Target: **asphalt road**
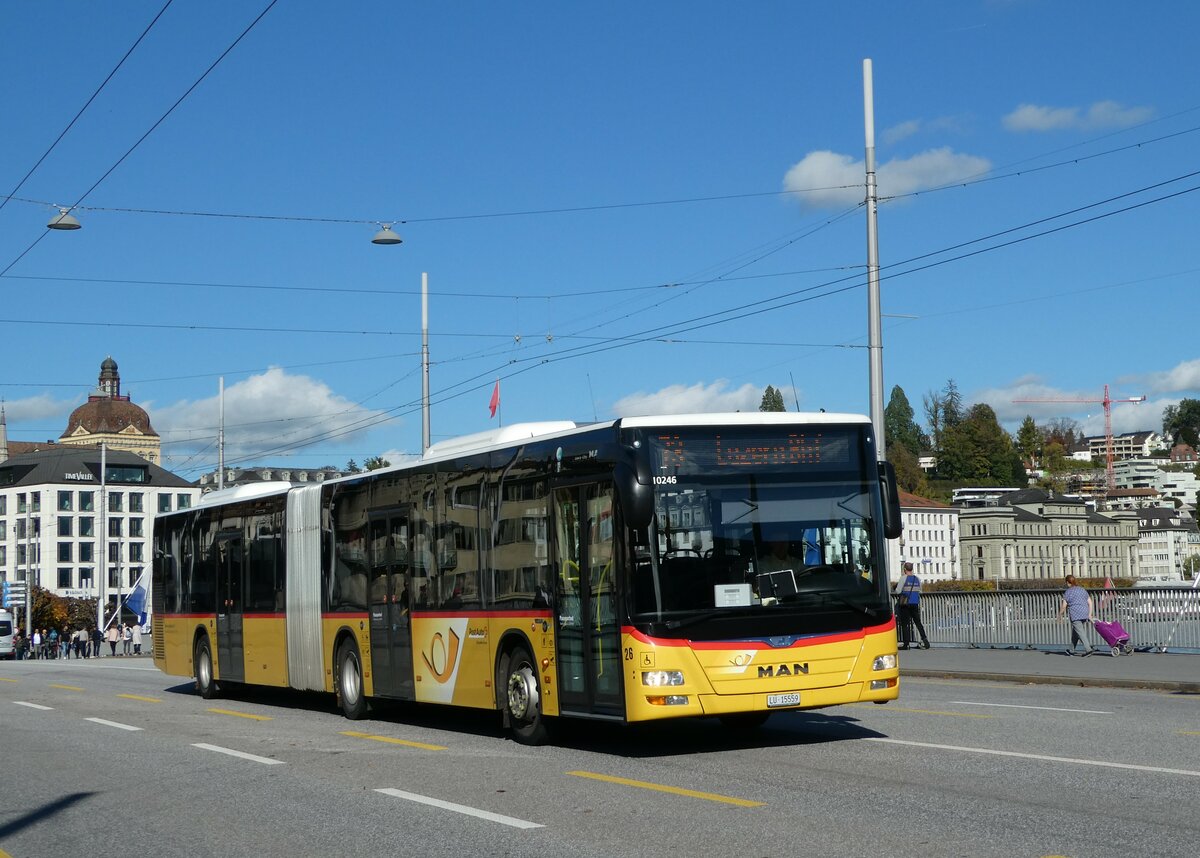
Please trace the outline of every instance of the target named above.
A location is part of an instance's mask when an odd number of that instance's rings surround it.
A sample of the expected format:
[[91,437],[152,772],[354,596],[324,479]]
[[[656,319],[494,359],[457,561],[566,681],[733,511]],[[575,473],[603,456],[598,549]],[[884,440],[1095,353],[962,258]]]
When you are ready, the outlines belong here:
[[251,691],[208,702],[143,659],[0,663],[0,767],[6,787],[0,814],[0,855],[25,858],[112,852],[142,856],[476,855],[631,856],[654,855],[789,856],[1194,856],[1200,837],[1200,695],[1158,690],[905,678],[899,702],[776,715],[761,731],[739,735],[706,720],[632,729],[575,723],[551,747],[525,748],[504,738],[495,715],[429,707],[395,706],[366,721],[348,722],[335,712],[331,696]]

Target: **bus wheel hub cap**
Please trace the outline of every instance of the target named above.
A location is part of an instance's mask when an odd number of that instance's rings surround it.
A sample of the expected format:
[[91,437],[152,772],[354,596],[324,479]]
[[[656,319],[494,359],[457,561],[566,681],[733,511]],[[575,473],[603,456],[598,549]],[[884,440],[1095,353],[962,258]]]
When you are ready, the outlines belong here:
[[536,680],[530,668],[525,666],[510,675],[508,686],[508,704],[511,715],[518,719],[526,719],[536,710],[538,702],[538,694]]

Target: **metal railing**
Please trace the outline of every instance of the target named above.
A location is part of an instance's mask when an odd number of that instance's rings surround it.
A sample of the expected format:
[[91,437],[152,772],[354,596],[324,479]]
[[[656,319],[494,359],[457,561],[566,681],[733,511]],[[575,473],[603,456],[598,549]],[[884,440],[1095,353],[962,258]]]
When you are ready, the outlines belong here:
[[[1065,650],[1071,637],[1067,623],[1057,618],[1063,591],[1037,591],[923,593],[920,601],[922,621],[932,644],[986,648],[1019,648]],[[1093,618],[1107,622],[1118,621],[1128,634],[1135,649],[1140,651],[1200,653],[1200,589],[1186,588],[1158,588],[1089,591],[1093,601]],[[1098,646],[1105,645],[1097,632],[1094,639]]]

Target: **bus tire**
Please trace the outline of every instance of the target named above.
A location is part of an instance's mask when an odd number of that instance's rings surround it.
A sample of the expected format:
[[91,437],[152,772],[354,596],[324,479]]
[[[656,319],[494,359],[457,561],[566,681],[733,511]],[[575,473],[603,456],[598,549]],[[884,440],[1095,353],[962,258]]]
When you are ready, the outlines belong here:
[[194,666],[194,672],[197,692],[202,699],[212,699],[218,695],[220,689],[213,677],[213,662],[210,643],[207,636],[202,636],[196,643],[193,660]]
[[541,711],[541,695],[536,664],[526,648],[518,644],[508,656],[503,699],[509,728],[515,740],[521,744],[532,745],[544,744],[550,738],[547,720]]
[[337,669],[335,687],[338,703],[345,717],[351,720],[359,720],[365,717],[369,708],[364,692],[363,674],[361,658],[354,640],[347,639],[340,644],[337,651],[336,660]]

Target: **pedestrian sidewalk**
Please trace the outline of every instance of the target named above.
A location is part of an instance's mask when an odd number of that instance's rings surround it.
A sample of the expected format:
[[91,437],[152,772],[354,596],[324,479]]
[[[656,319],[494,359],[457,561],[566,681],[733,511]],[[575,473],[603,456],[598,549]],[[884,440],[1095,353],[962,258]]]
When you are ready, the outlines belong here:
[[899,653],[901,677],[927,677],[1093,686],[1143,688],[1200,694],[1200,655],[1142,652],[1114,657],[1106,650],[1097,650],[1091,657],[1069,656],[1061,650],[996,649],[936,646],[928,650],[915,649]]

